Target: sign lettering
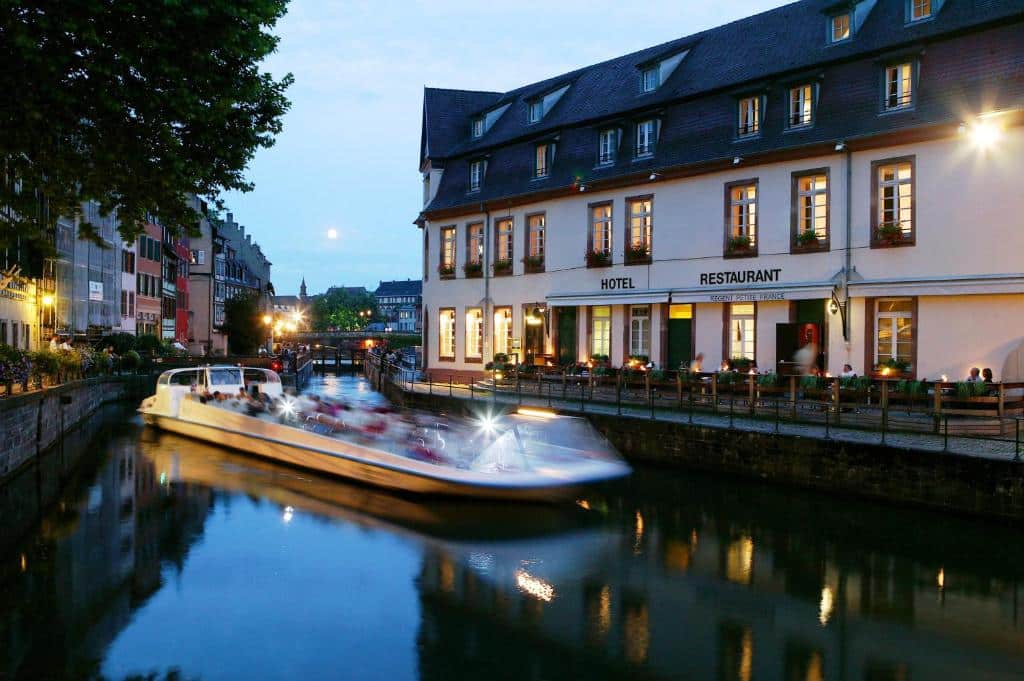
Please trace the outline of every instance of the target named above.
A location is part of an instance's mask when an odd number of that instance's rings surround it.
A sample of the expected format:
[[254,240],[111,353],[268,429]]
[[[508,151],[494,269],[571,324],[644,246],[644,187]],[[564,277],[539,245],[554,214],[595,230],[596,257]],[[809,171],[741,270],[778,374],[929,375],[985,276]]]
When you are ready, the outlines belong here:
[[605,278],[601,280],[601,290],[607,290],[634,289],[636,288],[631,277],[616,277],[612,278]]
[[781,278],[781,268],[767,269],[700,273],[698,282],[701,286],[767,283],[779,282]]

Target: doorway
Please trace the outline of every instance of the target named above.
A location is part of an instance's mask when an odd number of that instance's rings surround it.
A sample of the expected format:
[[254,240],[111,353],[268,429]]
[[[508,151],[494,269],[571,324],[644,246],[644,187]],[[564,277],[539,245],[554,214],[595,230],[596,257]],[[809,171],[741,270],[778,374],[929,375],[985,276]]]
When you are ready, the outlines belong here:
[[558,364],[562,366],[577,363],[577,307],[562,307],[558,310],[558,346],[557,350]]
[[524,306],[524,325],[523,350],[527,364],[536,364],[538,360],[543,361],[545,346],[545,319],[546,311],[538,306]]
[[668,336],[667,362],[664,368],[672,370],[677,369],[684,363],[688,364],[693,357],[693,304],[671,304],[669,308],[669,316],[667,328]]

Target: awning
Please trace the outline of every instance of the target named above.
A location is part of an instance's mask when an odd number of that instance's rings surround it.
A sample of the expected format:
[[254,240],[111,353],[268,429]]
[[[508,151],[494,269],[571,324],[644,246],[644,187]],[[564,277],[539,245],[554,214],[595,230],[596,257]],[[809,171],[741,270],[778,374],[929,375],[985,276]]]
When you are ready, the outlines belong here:
[[714,287],[679,289],[671,290],[671,303],[711,303],[734,302],[762,302],[794,300],[828,299],[832,296],[833,284],[824,282],[791,285]]
[[670,295],[668,290],[638,290],[636,291],[605,291],[582,293],[551,294],[546,297],[548,304],[553,307],[566,307],[608,305],[653,304],[669,302]]

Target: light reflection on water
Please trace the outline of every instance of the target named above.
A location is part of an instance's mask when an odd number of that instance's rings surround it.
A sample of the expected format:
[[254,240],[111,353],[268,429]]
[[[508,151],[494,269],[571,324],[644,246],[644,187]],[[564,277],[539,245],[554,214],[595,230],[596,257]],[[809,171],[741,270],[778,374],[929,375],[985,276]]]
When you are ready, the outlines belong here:
[[[592,491],[567,506],[507,507],[396,496],[266,463],[205,444],[144,429],[134,420],[91,447],[62,497],[24,539],[0,545],[0,678],[125,678],[178,669],[184,678],[553,679],[557,678],[830,679],[1020,678],[1024,663],[1024,623],[1017,607],[1024,554],[1017,531],[986,523],[694,474],[643,468],[622,484]],[[328,378],[316,387],[325,395],[379,399],[357,378]]]

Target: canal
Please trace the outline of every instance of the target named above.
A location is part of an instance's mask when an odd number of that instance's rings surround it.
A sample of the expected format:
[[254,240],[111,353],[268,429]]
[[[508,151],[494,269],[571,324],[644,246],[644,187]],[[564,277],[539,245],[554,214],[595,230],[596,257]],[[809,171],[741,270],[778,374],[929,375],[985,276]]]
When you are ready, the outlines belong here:
[[[1020,604],[1024,551],[1019,530],[982,521],[672,470],[640,469],[630,478],[561,506],[503,506],[402,497],[322,478],[144,427],[130,408],[116,405],[99,414],[92,436],[68,441],[59,457],[75,459],[74,467],[42,465],[0,491],[0,518],[24,520],[24,531],[0,533],[0,679],[565,679],[570,678],[749,679],[1019,679],[1024,677],[1024,617]],[[311,387],[325,394],[377,399],[360,378],[324,377]],[[25,499],[60,482],[65,487],[37,518],[23,519]]]

